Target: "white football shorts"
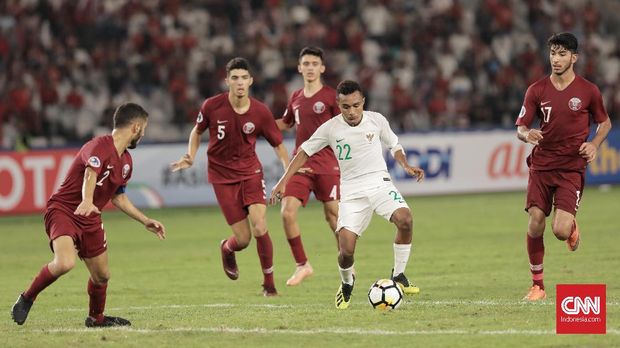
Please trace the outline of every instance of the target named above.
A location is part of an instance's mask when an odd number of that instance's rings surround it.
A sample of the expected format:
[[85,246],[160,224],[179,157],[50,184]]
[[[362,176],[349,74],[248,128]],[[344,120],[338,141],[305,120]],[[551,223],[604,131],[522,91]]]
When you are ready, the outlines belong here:
[[394,211],[400,208],[409,208],[407,203],[391,181],[386,181],[380,186],[360,192],[356,192],[355,198],[348,199],[344,198],[339,202],[339,213],[336,232],[344,228],[353,232],[359,236],[365,231],[370,222],[374,212],[389,221]]

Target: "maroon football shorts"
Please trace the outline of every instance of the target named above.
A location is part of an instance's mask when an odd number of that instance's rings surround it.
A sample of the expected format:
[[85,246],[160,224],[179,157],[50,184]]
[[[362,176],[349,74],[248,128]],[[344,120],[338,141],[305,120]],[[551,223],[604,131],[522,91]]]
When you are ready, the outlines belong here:
[[84,218],[72,214],[59,209],[52,208],[46,211],[44,218],[46,232],[50,241],[50,247],[53,252],[53,241],[60,236],[70,236],[73,240],[80,258],[92,258],[102,254],[107,250],[107,246],[105,234],[101,221],[84,223]]
[[341,199],[340,198],[339,175],[326,175],[305,173],[303,174],[296,174],[290,179],[285,188],[284,197],[291,196],[299,199],[304,207],[305,207],[309,199],[310,192],[313,191],[318,201],[327,202]]
[[248,214],[248,206],[254,204],[266,204],[266,199],[265,184],[261,176],[257,176],[236,183],[226,184],[213,184],[214,189],[219,206],[226,219],[227,223],[231,225],[246,218]]
[[582,197],[585,179],[585,173],[570,171],[538,171],[530,170],[528,184],[526,205],[525,210],[527,211],[530,207],[535,206],[539,208],[544,212],[547,217],[551,214],[552,206],[575,215]]

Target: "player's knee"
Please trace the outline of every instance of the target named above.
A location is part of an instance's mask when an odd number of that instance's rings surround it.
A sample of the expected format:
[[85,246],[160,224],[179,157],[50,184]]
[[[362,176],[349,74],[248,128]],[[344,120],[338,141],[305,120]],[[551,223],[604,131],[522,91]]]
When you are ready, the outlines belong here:
[[91,274],[91,278],[94,283],[98,285],[102,285],[107,283],[110,279],[111,274],[109,270],[103,270],[93,273],[95,274]]
[[569,238],[571,234],[572,230],[572,221],[568,222],[564,221],[554,221],[552,228],[553,232],[557,239],[561,240],[565,240]]
[[62,275],[67,273],[74,268],[75,264],[75,260],[55,260],[53,263],[53,269],[52,273],[57,276]]
[[413,219],[411,214],[407,211],[408,212],[401,212],[397,214],[395,212],[393,219],[394,224],[396,225],[399,231],[399,232],[411,234],[413,229]]
[[286,224],[292,224],[296,222],[296,211],[293,209],[282,209],[281,213],[282,215],[283,222]]
[[246,249],[250,242],[250,238],[249,236],[247,237],[236,237],[237,245],[239,249]]

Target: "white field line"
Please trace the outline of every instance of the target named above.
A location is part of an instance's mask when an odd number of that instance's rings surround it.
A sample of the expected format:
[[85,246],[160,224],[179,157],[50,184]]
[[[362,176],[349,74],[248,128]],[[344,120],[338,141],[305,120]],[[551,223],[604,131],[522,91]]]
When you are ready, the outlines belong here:
[[[518,330],[514,329],[502,330],[469,330],[459,329],[437,330],[408,330],[402,331],[380,330],[371,330],[356,328],[343,329],[331,328],[302,330],[290,329],[245,328],[231,327],[186,327],[162,329],[141,329],[128,327],[130,328],[98,329],[80,328],[73,329],[69,328],[61,329],[33,330],[43,333],[83,333],[119,331],[125,333],[147,334],[162,333],[181,333],[190,332],[244,334],[264,334],[268,335],[277,334],[302,335],[331,334],[350,334],[374,336],[402,336],[425,335],[473,335],[502,336],[511,335],[515,336],[548,335],[556,335],[555,330]],[[610,329],[606,334],[616,335],[620,334],[620,330]]]
[[[186,305],[180,304],[145,306],[114,307],[105,309],[112,311],[137,310],[168,309],[207,308],[223,308],[246,307],[250,307],[271,309],[321,307],[332,307],[327,304],[243,304],[221,303],[214,303],[212,304],[188,304]],[[555,306],[555,301],[546,301],[531,303],[520,301],[515,301],[457,300],[430,301],[426,300],[408,300],[413,306]],[[85,311],[85,308],[59,308],[54,311],[61,312]],[[607,302],[607,306],[620,306],[620,302]]]

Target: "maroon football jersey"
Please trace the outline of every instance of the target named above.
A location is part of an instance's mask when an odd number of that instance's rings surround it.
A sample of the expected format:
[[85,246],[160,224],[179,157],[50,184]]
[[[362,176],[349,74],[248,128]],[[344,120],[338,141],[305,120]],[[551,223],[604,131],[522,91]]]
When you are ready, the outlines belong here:
[[[310,98],[305,97],[302,89],[296,91],[292,94],[286,110],[282,119],[288,126],[296,125],[296,144],[293,153],[293,157],[297,152],[298,147],[308,139],[316,130],[321,125],[328,120],[341,113],[336,102],[336,92],[332,87],[324,86]],[[311,168],[315,174],[339,174],[339,169],[337,161],[331,148],[326,147],[308,159],[304,166]]]
[[543,139],[533,149],[528,159],[528,165],[535,170],[571,170],[584,171],[588,161],[579,155],[579,149],[583,142],[587,141],[592,120],[597,123],[602,123],[608,118],[599,89],[592,83],[577,75],[574,80],[562,91],[556,90],[548,76],[534,83],[527,89],[523,105],[516,123],[517,127],[522,125],[535,129],[538,125],[531,126],[536,117],[539,121]]
[[[132,159],[130,153],[126,150],[119,158],[111,134],[95,138],[83,145],[76,156],[63,182],[59,188],[51,197],[48,202],[48,208],[62,209],[69,213],[73,213],[82,200],[82,190],[84,175],[86,167],[90,167],[96,172],[97,182],[94,193],[93,202],[100,211],[118,191],[120,187],[126,186],[132,174]],[[91,219],[94,223],[101,220],[99,214],[91,214],[87,219]]]
[[254,98],[250,97],[250,106],[247,112],[243,114],[236,113],[228,99],[228,91],[207,99],[202,105],[196,121],[197,129],[202,132],[208,128],[210,137],[207,151],[208,165],[208,180],[212,183],[235,183],[257,175],[262,175],[262,166],[255,151],[257,136],[263,136],[273,148],[282,143],[282,134],[278,129],[272,114],[266,105]]

